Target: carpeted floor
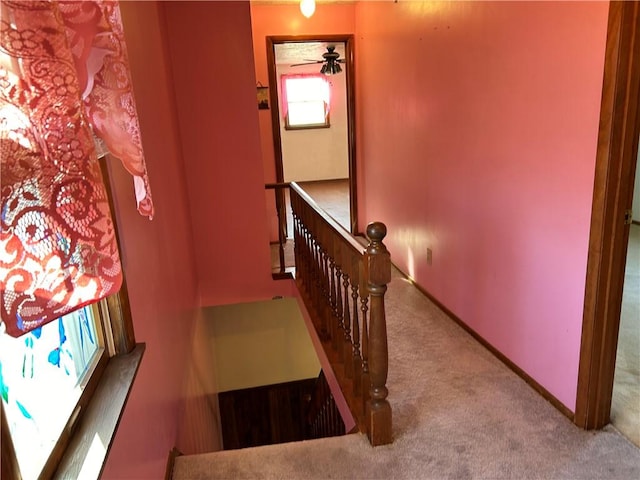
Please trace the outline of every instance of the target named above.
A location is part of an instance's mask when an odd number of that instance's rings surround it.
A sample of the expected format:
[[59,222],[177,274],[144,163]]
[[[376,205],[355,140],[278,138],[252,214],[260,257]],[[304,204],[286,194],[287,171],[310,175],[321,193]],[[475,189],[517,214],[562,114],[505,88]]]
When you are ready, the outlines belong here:
[[611,423],[640,448],[640,225],[631,225],[626,267],[619,335],[611,413]]
[[394,444],[373,449],[364,435],[357,434],[318,440],[176,458],[173,480],[261,478],[334,479],[559,479],[640,479],[640,450],[611,427],[599,432],[582,431],[574,425],[444,314],[395,270],[386,298],[390,360],[388,384],[394,419]]

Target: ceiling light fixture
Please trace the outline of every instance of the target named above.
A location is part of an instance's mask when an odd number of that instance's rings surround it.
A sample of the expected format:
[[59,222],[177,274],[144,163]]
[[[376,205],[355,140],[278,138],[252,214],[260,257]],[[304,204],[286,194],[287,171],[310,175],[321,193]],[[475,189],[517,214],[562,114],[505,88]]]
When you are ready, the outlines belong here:
[[301,0],[300,3],[300,10],[303,15],[307,18],[311,17],[315,11],[316,7],[315,0]]

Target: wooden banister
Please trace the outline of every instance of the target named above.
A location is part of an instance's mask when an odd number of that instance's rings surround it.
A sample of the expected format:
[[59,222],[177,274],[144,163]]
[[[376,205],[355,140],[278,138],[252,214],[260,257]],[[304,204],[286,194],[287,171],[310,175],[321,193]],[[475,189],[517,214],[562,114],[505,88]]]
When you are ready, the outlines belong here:
[[369,244],[365,247],[336,221],[319,207],[296,183],[290,183],[290,194],[294,223],[294,245],[296,281],[322,343],[354,416],[358,421],[360,429],[366,432],[373,446],[392,443],[392,412],[387,397],[388,348],[386,334],[386,319],[384,307],[384,296],[391,278],[391,266],[389,253],[383,242],[386,232],[386,226],[379,222],[370,223],[367,229]]

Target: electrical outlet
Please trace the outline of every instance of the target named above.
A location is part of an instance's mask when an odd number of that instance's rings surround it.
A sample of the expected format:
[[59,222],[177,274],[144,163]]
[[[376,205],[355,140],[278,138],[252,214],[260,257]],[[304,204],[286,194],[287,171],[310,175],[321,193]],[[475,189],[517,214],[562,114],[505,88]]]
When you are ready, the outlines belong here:
[[432,264],[432,250],[431,248],[427,248],[426,256],[427,264],[427,265],[431,266]]

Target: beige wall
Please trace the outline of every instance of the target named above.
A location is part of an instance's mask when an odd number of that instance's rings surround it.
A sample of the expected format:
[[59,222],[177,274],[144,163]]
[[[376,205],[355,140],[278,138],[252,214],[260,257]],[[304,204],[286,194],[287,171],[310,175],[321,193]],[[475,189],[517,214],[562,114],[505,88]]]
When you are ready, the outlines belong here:
[[[327,77],[330,84],[330,128],[295,130],[285,130],[284,119],[280,118],[280,124],[284,177],[284,181],[308,181],[349,178],[348,155],[348,127],[346,93],[346,74],[343,73]],[[319,73],[319,65],[310,65],[291,68],[287,65],[278,65],[276,69],[276,75],[278,79],[284,74]],[[281,99],[281,83],[277,82],[278,95]],[[280,108],[281,118],[284,109]]]
[[215,353],[215,367],[210,370],[217,383],[217,390],[221,392],[317,377],[321,368],[303,318],[294,297],[273,300],[212,307],[203,309],[205,321],[205,334]]

